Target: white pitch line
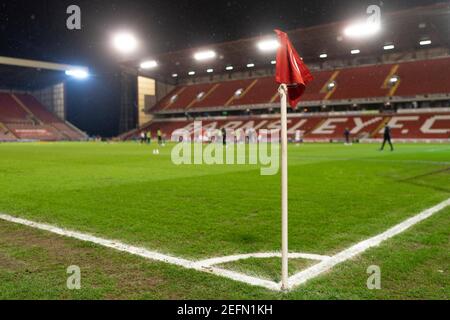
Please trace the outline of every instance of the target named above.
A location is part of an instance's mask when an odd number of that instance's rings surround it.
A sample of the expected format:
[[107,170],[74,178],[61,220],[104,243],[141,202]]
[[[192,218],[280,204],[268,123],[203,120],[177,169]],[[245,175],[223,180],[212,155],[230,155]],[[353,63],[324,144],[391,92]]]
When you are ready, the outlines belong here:
[[187,269],[191,269],[220,276],[252,285],[266,288],[272,290],[279,291],[281,287],[275,282],[250,276],[236,272],[214,267],[201,265],[197,262],[192,261],[163,254],[143,248],[130,245],[118,241],[101,238],[88,234],[61,228],[47,224],[39,223],[25,219],[19,218],[4,214],[0,214],[0,219],[6,221],[53,233],[58,235],[96,244],[105,247],[114,249],[123,252],[142,257],[147,259],[166,263],[183,267]]
[[[54,226],[48,224],[40,223],[4,214],[0,214],[0,219],[6,221],[26,226],[60,235],[66,237],[72,238],[135,255],[151,260],[158,261],[223,277],[255,286],[263,287],[275,291],[281,291],[281,284],[271,281],[216,267],[214,265],[250,258],[264,258],[281,257],[281,253],[260,253],[236,255],[232,256],[216,258],[198,261],[192,261],[163,254],[143,248],[129,245],[118,241],[101,238],[84,233],[65,229]],[[450,205],[450,198],[440,204],[421,213],[403,222],[383,233],[374,237],[359,243],[339,253],[332,257],[320,255],[303,253],[292,253],[288,256],[292,259],[299,258],[321,261],[319,263],[289,278],[289,283],[291,289],[302,284],[323,273],[328,271],[338,264],[350,259],[373,247],[377,246],[382,242],[399,234],[416,224],[426,219]]]
[[[274,252],[272,253],[257,253],[234,255],[229,256],[213,258],[196,262],[202,266],[212,266],[242,260],[253,258],[263,259],[266,258],[281,258],[281,253]],[[304,253],[290,253],[289,256],[290,259],[306,259],[310,260],[323,261],[330,258],[329,256],[325,256],[321,255]]]
[[32,221],[3,214],[0,214],[0,219],[22,225],[28,226],[37,229],[50,232],[56,234],[66,237],[77,239],[82,241],[89,242],[105,247],[111,248],[119,251],[126,252],[149,259],[185,267],[188,268],[192,268],[193,262],[188,260],[178,258],[152,251],[146,249],[128,245],[118,241],[101,238],[84,233],[61,228],[47,224],[34,222]]
[[415,225],[427,219],[436,213],[450,206],[450,198],[441,203],[416,215],[380,234],[376,236],[361,242],[335,255],[329,259],[323,261],[289,278],[289,282],[291,289],[305,283],[315,277],[330,270],[338,264],[339,264],[353,258],[358,255],[373,247],[379,246],[383,242],[405,231]]

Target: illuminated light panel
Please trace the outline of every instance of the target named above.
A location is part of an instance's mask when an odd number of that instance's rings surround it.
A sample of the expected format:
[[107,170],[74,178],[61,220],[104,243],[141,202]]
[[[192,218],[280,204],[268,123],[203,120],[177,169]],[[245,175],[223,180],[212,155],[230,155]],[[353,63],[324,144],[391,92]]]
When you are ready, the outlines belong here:
[[76,79],[83,80],[88,78],[89,77],[89,73],[87,70],[83,69],[70,69],[65,72],[66,75],[72,77]]
[[212,59],[216,57],[217,55],[214,51],[210,50],[205,51],[198,52],[194,55],[194,59],[198,61],[203,61]]
[[421,42],[420,40],[420,45],[423,46],[431,45],[432,43],[432,41],[430,40],[422,40]]
[[364,23],[356,23],[347,27],[344,31],[344,35],[350,38],[363,38],[372,36],[378,33],[381,29],[381,25],[378,23],[372,23],[366,22]]
[[138,41],[134,35],[130,33],[126,32],[122,32],[117,34],[113,37],[113,45],[116,50],[123,54],[129,54],[135,51],[138,47]]
[[272,39],[268,40],[266,40],[260,41],[257,45],[260,51],[261,50],[263,52],[271,52],[277,50],[280,46],[280,42],[279,44],[278,40]]
[[145,61],[140,64],[140,68],[145,69],[150,69],[154,68],[158,66],[158,63],[156,61],[152,60],[148,61]]

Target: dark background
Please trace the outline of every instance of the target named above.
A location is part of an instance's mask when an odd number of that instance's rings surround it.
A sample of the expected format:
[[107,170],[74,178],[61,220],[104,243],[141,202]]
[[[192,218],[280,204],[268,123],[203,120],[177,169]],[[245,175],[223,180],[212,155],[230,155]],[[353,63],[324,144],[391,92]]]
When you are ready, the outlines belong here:
[[[136,33],[142,43],[142,49],[138,56],[143,58],[152,54],[266,34],[275,28],[287,30],[363,16],[368,5],[373,4],[380,5],[385,12],[446,1],[416,0],[357,1],[353,0],[276,0],[272,1],[228,0],[121,0],[90,0],[86,1],[44,0],[10,0],[0,2],[0,55],[52,61],[64,63],[86,65],[94,76],[85,82],[69,81],[68,110],[68,120],[89,133],[110,137],[118,134],[119,114],[119,86],[117,65],[121,58],[112,51],[109,43],[111,34],[118,30],[127,29]],[[80,5],[82,12],[82,31],[69,31],[66,27],[66,8],[72,4]]]

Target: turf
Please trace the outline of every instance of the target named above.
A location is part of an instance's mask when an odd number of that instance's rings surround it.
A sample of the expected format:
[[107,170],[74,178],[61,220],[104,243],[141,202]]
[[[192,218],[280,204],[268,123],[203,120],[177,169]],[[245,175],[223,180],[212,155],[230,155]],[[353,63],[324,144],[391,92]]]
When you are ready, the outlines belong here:
[[[152,147],[132,143],[120,144],[86,143],[56,144],[0,144],[0,211],[5,213],[75,229],[144,246],[150,249],[189,258],[206,258],[241,253],[278,251],[280,246],[280,223],[279,176],[261,176],[258,166],[174,166],[170,159],[170,146],[164,148],[158,156],[152,155]],[[349,147],[325,144],[290,146],[289,186],[290,190],[290,251],[332,255],[354,243],[379,233],[413,215],[450,197],[450,145],[398,145],[396,152],[377,152],[377,145],[356,145]],[[341,297],[337,291],[326,294],[321,297]],[[260,289],[244,289],[249,297]],[[360,293],[351,293],[349,297],[365,297]],[[438,294],[428,293],[430,297],[442,297],[442,293]],[[437,244],[438,248],[448,246],[448,242]],[[443,221],[448,224],[448,213]],[[299,297],[317,297],[303,294]],[[212,285],[213,281],[203,286]]]

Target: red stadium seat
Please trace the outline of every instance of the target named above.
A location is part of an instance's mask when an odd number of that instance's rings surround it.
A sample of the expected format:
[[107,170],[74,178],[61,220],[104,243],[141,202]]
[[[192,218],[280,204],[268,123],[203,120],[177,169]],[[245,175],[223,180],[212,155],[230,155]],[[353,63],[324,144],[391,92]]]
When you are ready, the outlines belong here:
[[[406,97],[434,94],[450,94],[450,72],[443,72],[450,69],[450,58],[442,58],[440,59],[400,63],[401,64],[386,64],[348,68],[336,70],[314,72],[314,81],[308,86],[302,99],[306,102],[327,100],[331,102],[346,100],[350,103],[354,99],[367,99],[388,97],[392,95]],[[264,78],[227,81],[212,83],[183,86],[178,87],[165,97],[153,108],[152,112],[194,110],[217,108],[225,110],[238,106],[242,107],[278,103],[277,86],[273,77],[262,77]],[[396,76],[400,79],[396,85],[389,85],[390,76]],[[337,86],[332,90],[327,90],[326,85],[333,80]],[[241,96],[234,96],[239,89]]]
[[27,140],[57,141],[62,140],[81,140],[85,138],[83,134],[70,126],[47,110],[36,98],[28,94],[20,94],[0,93],[0,141],[14,141],[18,139]]
[[450,58],[441,59],[410,62],[400,64],[398,71],[398,75],[400,79],[400,84],[395,94],[396,96],[413,97],[420,95],[439,94],[448,94],[450,91]]

